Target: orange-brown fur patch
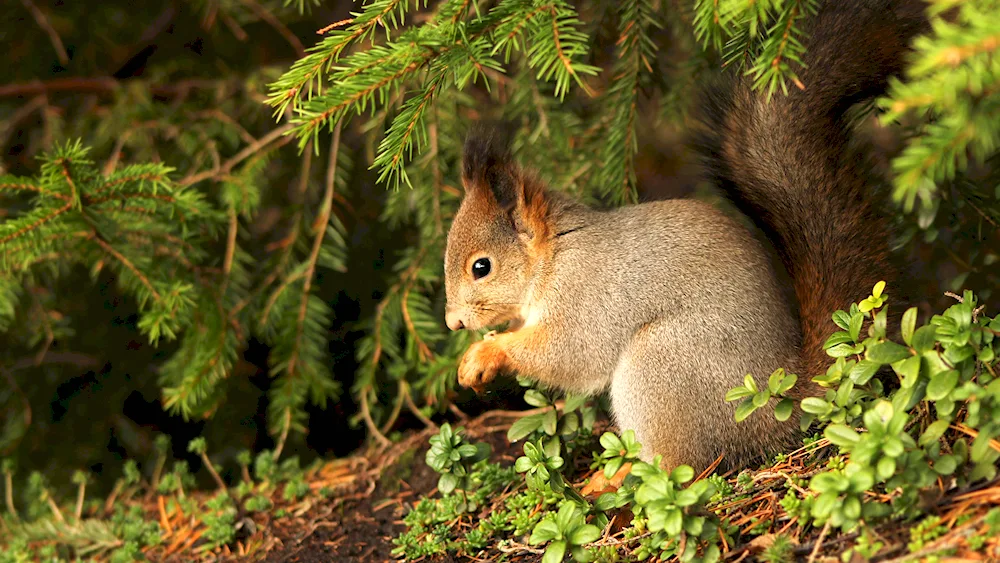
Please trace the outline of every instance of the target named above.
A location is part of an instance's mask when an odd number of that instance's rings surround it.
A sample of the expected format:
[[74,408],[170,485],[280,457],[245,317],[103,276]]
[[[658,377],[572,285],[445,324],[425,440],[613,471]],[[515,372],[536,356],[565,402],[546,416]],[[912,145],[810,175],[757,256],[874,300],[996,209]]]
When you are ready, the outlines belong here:
[[461,385],[474,389],[480,393],[482,388],[499,374],[507,369],[508,358],[506,352],[492,339],[473,343],[464,355],[459,365],[458,374],[458,380]]

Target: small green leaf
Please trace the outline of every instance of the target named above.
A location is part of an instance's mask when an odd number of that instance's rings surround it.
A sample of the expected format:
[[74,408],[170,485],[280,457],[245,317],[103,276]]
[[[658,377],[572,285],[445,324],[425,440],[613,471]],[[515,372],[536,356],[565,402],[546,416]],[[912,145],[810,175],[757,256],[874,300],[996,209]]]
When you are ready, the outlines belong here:
[[617,453],[626,449],[624,444],[618,436],[612,432],[605,432],[600,439],[600,444],[607,450]]
[[782,381],[779,386],[776,394],[783,394],[790,390],[796,383],[798,378],[797,374],[787,373]]
[[543,407],[549,405],[549,402],[545,396],[539,391],[534,389],[530,389],[524,393],[525,402],[534,407]]
[[832,318],[833,322],[840,328],[845,331],[848,330],[850,323],[850,316],[846,311],[838,310],[832,314]]
[[951,423],[947,420],[937,420],[926,428],[919,438],[919,444],[925,447],[937,441],[948,429]]
[[569,412],[564,414],[560,421],[559,428],[559,433],[564,436],[568,436],[574,434],[579,428],[579,418],[576,412]]
[[904,360],[892,364],[893,369],[900,377],[900,382],[903,388],[910,388],[918,381],[921,361],[920,356],[912,356]]
[[759,390],[757,385],[751,374],[746,374],[744,378],[744,386],[751,391],[756,394]]
[[679,465],[670,472],[670,479],[676,483],[682,484],[692,480],[695,475],[695,473],[692,467],[687,465]]
[[903,359],[910,357],[912,354],[909,348],[890,341],[885,341],[870,345],[867,349],[866,358],[879,364],[890,364]]
[[542,418],[541,414],[535,414],[516,420],[511,426],[507,433],[507,437],[510,442],[517,442],[540,428],[542,424]]
[[810,482],[809,487],[813,490],[823,493],[839,493],[847,490],[850,485],[849,481],[841,474],[837,473],[827,472],[815,475]]
[[600,511],[608,511],[615,507],[617,503],[617,494],[609,492],[601,495],[600,496],[595,503],[595,508]]
[[561,442],[558,436],[554,436],[543,440],[542,445],[543,450],[546,456],[550,458],[554,458],[558,457],[561,451]]
[[826,401],[817,397],[806,397],[801,401],[800,405],[803,411],[811,414],[822,415],[828,413],[831,409],[831,405]]
[[519,473],[523,473],[529,470],[534,465],[530,459],[526,456],[520,456],[515,462],[515,471]]
[[926,325],[919,328],[913,333],[911,346],[920,353],[922,353],[933,349],[935,345],[937,336],[936,333],[936,327],[933,325]]
[[576,545],[583,545],[597,540],[601,535],[601,531],[594,525],[587,524],[578,527],[572,532],[568,538],[571,544]]
[[887,310],[882,308],[874,317],[869,333],[872,336],[878,339],[882,339],[886,337],[887,327]]
[[864,319],[864,315],[859,314],[852,317],[850,322],[849,329],[849,333],[851,338],[853,342],[857,342],[859,338],[862,326]]
[[624,463],[624,458],[618,457],[609,460],[604,469],[604,474],[607,479],[612,478],[618,471]]
[[876,466],[876,473],[880,480],[887,480],[895,473],[896,467],[896,459],[889,457],[882,457],[878,462]]
[[884,454],[890,457],[896,458],[902,455],[905,451],[905,446],[899,438],[895,436],[888,436],[882,445],[882,450]]
[[560,507],[555,518],[555,523],[561,531],[567,531],[576,516],[578,515],[576,507],[571,502],[564,502]]
[[743,386],[731,388],[726,394],[725,399],[726,402],[730,402],[755,395],[753,391]]
[[881,297],[885,287],[886,287],[886,281],[878,281],[875,285],[872,291],[872,296],[876,298]]
[[589,398],[587,395],[567,393],[565,397],[564,408],[564,412],[572,412],[577,410],[585,404]]
[[917,317],[917,307],[911,307],[903,314],[901,322],[901,334],[904,340],[907,345],[912,345],[912,340],[914,333]]
[[669,536],[675,536],[681,532],[683,523],[683,514],[680,509],[673,507],[667,509],[663,529]]
[[747,418],[751,414],[755,411],[757,407],[754,404],[753,398],[746,398],[741,404],[737,406],[734,416],[734,420],[737,422],[741,422]]
[[698,496],[692,489],[683,489],[677,492],[674,502],[677,506],[684,507],[691,506],[698,502]]
[[938,474],[945,475],[951,475],[957,469],[958,463],[958,459],[952,455],[943,455],[934,461],[934,469]]
[[821,519],[825,518],[831,514],[838,502],[838,496],[834,494],[822,494],[816,498],[813,504],[811,512],[814,517]]
[[794,402],[789,398],[785,398],[777,403],[774,413],[776,419],[783,422],[789,419],[793,411]]
[[765,389],[755,395],[752,400],[755,407],[758,408],[763,407],[769,401],[771,397],[771,393],[769,389]]
[[932,377],[928,383],[926,392],[928,400],[937,401],[946,397],[953,390],[957,383],[959,378],[959,372],[956,370],[948,370]]
[[859,499],[854,496],[848,496],[844,501],[841,510],[846,519],[851,520],[857,520],[861,514],[861,504]]
[[860,440],[860,435],[853,429],[843,424],[830,424],[823,433],[832,443],[841,447],[847,447],[852,446]]
[[450,494],[457,486],[459,482],[459,477],[450,473],[445,473],[440,476],[438,483],[438,489],[443,494]]
[[845,343],[840,343],[826,350],[827,355],[835,358],[846,357],[860,352],[860,346],[855,346]]
[[769,376],[768,383],[768,390],[773,394],[778,394],[780,385],[783,380],[785,372],[783,368],[778,368]]
[[542,563],[559,563],[563,561],[567,547],[565,540],[559,540],[550,544],[546,549],[542,559]]
[[684,519],[684,531],[691,535],[696,537],[701,535],[702,531],[703,531],[706,519],[703,517],[695,517],[690,517]]
[[861,360],[852,367],[849,373],[849,377],[856,385],[865,385],[873,377],[880,367],[880,364],[869,360]]
[[554,408],[542,414],[542,428],[546,434],[553,437],[556,433],[558,421],[558,416]]
[[855,341],[848,332],[839,331],[832,334],[823,344],[823,349],[828,349],[839,344],[850,343]]

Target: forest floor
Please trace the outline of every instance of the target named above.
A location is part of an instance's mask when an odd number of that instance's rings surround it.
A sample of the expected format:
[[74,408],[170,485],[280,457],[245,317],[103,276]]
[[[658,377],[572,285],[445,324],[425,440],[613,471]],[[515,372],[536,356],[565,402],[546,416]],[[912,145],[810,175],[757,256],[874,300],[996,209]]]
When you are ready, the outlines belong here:
[[[398,442],[347,458],[335,460],[307,471],[305,478],[312,493],[292,503],[284,500],[279,486],[272,493],[273,510],[251,515],[237,541],[225,547],[198,552],[202,530],[184,524],[193,519],[164,512],[162,505],[155,508],[162,526],[169,531],[162,545],[145,554],[154,561],[262,561],[270,563],[369,562],[395,561],[393,539],[406,529],[403,518],[421,496],[437,496],[437,474],[423,462],[429,437],[436,433],[436,428],[410,433]],[[962,490],[941,481],[940,494],[922,500],[929,513],[941,517],[932,531],[920,532],[916,548],[911,523],[890,521],[875,528],[876,539],[884,544],[873,561],[1000,561],[1000,535],[993,534],[997,512],[988,513],[1000,505],[1000,478]],[[724,546],[723,561],[758,561],[777,533],[792,538],[791,561],[841,561],[841,554],[857,540],[857,533],[837,534],[829,530],[800,526],[778,503],[786,488],[789,476],[808,477],[819,464],[816,448],[835,449],[823,439],[774,465],[752,472],[752,487],[739,500],[714,507],[744,534],[756,526],[757,537],[742,544]],[[522,451],[522,444],[509,444],[505,433],[521,413],[510,411],[492,411],[460,423],[470,440],[488,442],[492,447],[491,461],[511,466]],[[527,538],[518,538],[501,552],[495,546],[474,554],[438,556],[424,561],[507,561],[516,562],[541,561],[540,551],[524,544]],[[591,475],[585,462],[573,464],[565,474],[575,486],[582,486]],[[495,508],[487,505],[457,524],[468,526]],[[606,529],[603,541],[614,545],[620,532]],[[629,560],[629,550],[622,546],[622,560]],[[614,518],[609,528],[621,529]],[[735,483],[735,473],[725,476]],[[971,539],[978,549],[969,548]],[[761,522],[769,529],[760,531]],[[863,561],[857,556],[848,561]]]

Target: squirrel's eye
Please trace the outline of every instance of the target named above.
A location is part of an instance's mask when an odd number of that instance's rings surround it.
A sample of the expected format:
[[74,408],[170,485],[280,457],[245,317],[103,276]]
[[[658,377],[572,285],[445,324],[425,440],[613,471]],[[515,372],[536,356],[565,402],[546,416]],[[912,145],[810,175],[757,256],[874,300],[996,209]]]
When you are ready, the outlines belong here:
[[491,261],[487,258],[480,258],[473,263],[471,270],[474,279],[479,279],[484,277],[490,273],[491,269]]

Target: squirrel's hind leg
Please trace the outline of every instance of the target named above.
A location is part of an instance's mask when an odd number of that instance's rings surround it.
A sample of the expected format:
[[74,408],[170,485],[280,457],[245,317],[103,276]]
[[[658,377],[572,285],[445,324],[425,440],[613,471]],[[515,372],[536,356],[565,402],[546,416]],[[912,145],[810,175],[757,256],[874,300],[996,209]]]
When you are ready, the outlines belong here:
[[739,424],[734,419],[736,403],[727,403],[724,399],[727,390],[742,383],[745,368],[755,373],[765,373],[766,366],[758,365],[763,359],[740,357],[727,352],[716,338],[691,338],[677,322],[660,321],[644,326],[625,349],[612,378],[610,393],[614,416],[620,430],[632,429],[643,447],[641,457],[648,462],[656,455],[662,456],[661,464],[666,470],[685,463],[700,472],[724,454],[723,467],[745,464],[749,460],[780,449],[792,441],[798,430],[796,424],[778,422],[770,409],[761,409]]

